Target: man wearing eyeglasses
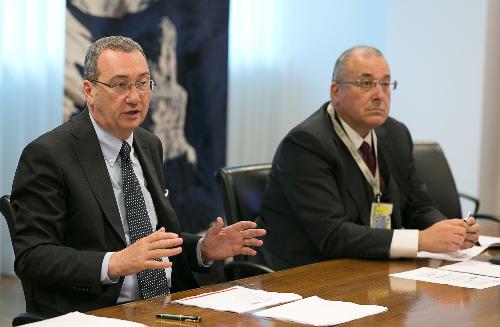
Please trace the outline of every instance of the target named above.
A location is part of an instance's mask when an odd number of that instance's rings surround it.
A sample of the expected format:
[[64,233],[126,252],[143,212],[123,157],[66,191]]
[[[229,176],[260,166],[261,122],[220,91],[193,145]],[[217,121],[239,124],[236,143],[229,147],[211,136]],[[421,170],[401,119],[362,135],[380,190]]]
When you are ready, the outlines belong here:
[[88,108],[64,124],[38,138],[27,146],[21,156],[12,189],[11,202],[16,215],[14,244],[16,257],[15,270],[27,287],[27,311],[53,316],[73,311],[87,311],[129,301],[164,295],[198,286],[191,270],[204,271],[212,261],[240,254],[253,255],[257,253],[250,247],[262,245],[262,241],[256,238],[265,234],[265,230],[255,228],[256,223],[245,221],[225,227],[221,218],[217,218],[215,224],[203,238],[181,232],[175,213],[167,198],[162,167],[162,146],[158,138],[140,127],[146,116],[154,83],[151,79],[145,56],[140,45],[126,37],[114,36],[98,40],[90,46],[85,58],[83,90]]
[[447,219],[436,208],[424,190],[423,185],[416,173],[412,153],[413,145],[409,131],[403,124],[389,117],[391,91],[395,90],[398,84],[391,79],[389,67],[381,52],[373,47],[359,46],[347,50],[339,57],[335,65],[330,91],[330,100],[303,122],[290,131],[281,143],[275,155],[263,203],[260,222],[268,232],[263,250],[265,258],[271,268],[278,270],[341,257],[376,259],[415,257],[418,249],[433,252],[447,252],[472,247],[478,236],[479,227],[473,219]]

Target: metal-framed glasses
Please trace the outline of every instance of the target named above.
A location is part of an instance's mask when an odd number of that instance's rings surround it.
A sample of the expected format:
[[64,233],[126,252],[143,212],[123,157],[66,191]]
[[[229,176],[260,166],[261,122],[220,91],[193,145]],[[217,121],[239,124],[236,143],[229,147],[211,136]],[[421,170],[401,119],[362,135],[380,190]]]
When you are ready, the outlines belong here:
[[141,93],[146,93],[149,91],[153,91],[157,83],[153,80],[142,80],[135,83],[121,82],[117,82],[110,84],[106,83],[96,80],[88,80],[94,83],[98,83],[108,87],[112,89],[116,94],[121,95],[125,95],[129,93],[132,86],[134,86]]
[[337,83],[342,85],[345,84],[350,84],[354,85],[358,87],[364,91],[369,91],[374,89],[377,85],[378,83],[384,92],[391,90],[395,90],[397,88],[398,82],[396,81],[389,81],[371,80],[359,79],[357,80],[345,80],[337,81]]

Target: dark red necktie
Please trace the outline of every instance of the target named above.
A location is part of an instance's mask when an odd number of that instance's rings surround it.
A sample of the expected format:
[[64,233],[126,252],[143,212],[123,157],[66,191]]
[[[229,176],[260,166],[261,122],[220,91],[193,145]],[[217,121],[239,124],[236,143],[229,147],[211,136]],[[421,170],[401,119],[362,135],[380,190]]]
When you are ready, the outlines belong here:
[[[374,177],[376,171],[377,163],[376,159],[371,149],[371,147],[367,142],[363,141],[362,145],[360,146],[360,150],[362,154],[362,157],[372,174]],[[380,189],[382,190],[384,187],[384,182],[382,177],[379,173],[380,177]]]

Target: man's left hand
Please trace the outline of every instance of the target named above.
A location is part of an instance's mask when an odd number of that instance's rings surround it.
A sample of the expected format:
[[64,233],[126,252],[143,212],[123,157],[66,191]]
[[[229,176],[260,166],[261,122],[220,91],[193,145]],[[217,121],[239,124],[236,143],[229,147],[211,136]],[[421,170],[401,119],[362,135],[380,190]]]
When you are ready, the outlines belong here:
[[256,229],[257,225],[255,222],[247,221],[241,221],[230,226],[224,227],[224,223],[221,217],[218,217],[214,226],[209,229],[201,243],[201,253],[203,261],[214,260],[220,260],[240,254],[253,256],[258,253],[250,247],[255,246],[261,246],[264,242],[256,238],[266,234],[266,230],[262,229]]

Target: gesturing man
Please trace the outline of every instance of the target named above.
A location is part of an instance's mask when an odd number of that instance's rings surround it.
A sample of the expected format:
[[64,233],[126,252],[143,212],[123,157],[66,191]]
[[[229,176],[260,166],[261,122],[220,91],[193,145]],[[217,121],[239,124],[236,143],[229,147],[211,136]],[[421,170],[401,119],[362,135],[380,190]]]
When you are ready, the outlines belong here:
[[28,287],[27,311],[41,312],[50,316],[75,311],[87,311],[128,301],[155,296],[197,287],[191,270],[205,270],[211,260],[222,259],[239,254],[256,255],[252,246],[262,246],[262,241],[256,238],[265,234],[265,229],[255,229],[256,223],[245,221],[226,227],[220,217],[204,238],[182,233],[174,211],[166,197],[162,164],[162,146],[159,139],[139,126],[146,116],[155,82],[151,79],[144,52],[138,43],[126,37],[114,36],[98,40],[90,46],[85,57],[83,91],[86,97],[87,109],[55,129],[41,136],[26,147],[21,156],[12,188],[11,200],[16,216],[14,241],[15,255],[15,271]]

